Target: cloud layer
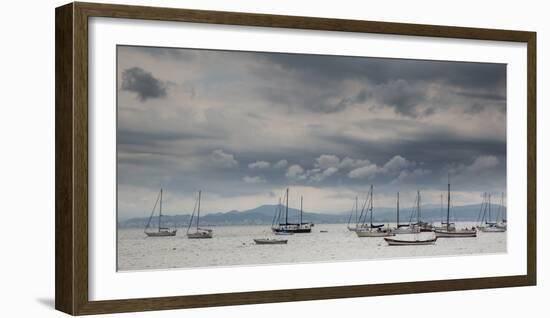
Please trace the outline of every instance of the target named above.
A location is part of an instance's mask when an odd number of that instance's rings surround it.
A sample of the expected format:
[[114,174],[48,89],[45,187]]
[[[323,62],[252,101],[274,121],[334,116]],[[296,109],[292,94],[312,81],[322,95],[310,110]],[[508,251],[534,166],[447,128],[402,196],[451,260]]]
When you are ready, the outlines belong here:
[[418,189],[424,192],[424,202],[429,203],[431,193],[436,204],[450,172],[452,178],[455,203],[475,203],[482,191],[504,191],[506,182],[506,66],[502,64],[469,63],[311,55],[219,51],[118,46],[118,157],[119,211],[122,217],[146,214],[160,186],[168,190],[166,212],[180,213],[192,209],[195,190],[202,189],[205,194],[205,213],[250,208],[261,204],[274,203],[285,187],[291,186],[294,192],[301,191],[310,211],[343,212],[356,195],[363,196],[371,183],[375,185],[379,205],[392,205],[396,191],[402,192],[404,200]]

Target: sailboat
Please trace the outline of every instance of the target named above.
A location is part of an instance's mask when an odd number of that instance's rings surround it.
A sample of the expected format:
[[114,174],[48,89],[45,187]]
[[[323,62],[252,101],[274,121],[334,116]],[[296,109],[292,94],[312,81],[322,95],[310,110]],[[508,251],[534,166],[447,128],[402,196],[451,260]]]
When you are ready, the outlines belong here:
[[[437,239],[436,235],[427,239],[419,239],[418,235],[421,231],[420,227],[415,225],[411,227],[411,224],[399,224],[399,191],[397,194],[397,227],[392,232],[395,234],[414,234],[414,239],[396,238],[391,238],[385,237],[384,240],[391,246],[421,245],[434,245]],[[418,216],[420,209],[420,195],[418,191],[416,211]]]
[[[415,226],[411,226],[411,223],[407,224],[400,224],[400,220],[399,199],[399,192],[397,192],[397,204],[396,213],[397,211],[396,220],[396,228],[391,231],[395,234],[412,234],[420,232],[420,227]],[[417,209],[419,209],[419,207],[417,204]]]
[[[440,208],[441,226],[436,226],[435,225],[434,230],[439,230],[439,231],[448,229],[447,228],[447,225],[445,221],[443,219],[443,195],[442,193],[440,197],[441,203]],[[449,226],[449,230],[454,230],[455,228],[455,227],[454,223],[450,223]]]
[[455,228],[450,226],[450,178],[449,176],[448,187],[447,214],[446,221],[445,226],[446,224],[446,229],[434,230],[436,237],[447,238],[455,238],[476,237],[478,232],[474,229],[463,229],[459,230]]
[[[348,220],[347,229],[350,231],[355,231],[357,228],[359,220],[358,219],[358,196],[357,198],[356,196],[354,205],[350,213],[349,219]],[[355,226],[351,226],[351,224],[352,218],[355,213]]]
[[371,185],[370,192],[370,197],[369,201],[370,205],[369,207],[370,215],[370,224],[366,224],[366,213],[365,216],[365,220],[361,226],[357,228],[355,232],[358,237],[381,237],[392,236],[396,235],[388,228],[384,228],[384,224],[378,225],[373,224],[373,185]]
[[271,228],[272,232],[276,235],[292,235],[295,233],[289,231],[281,230],[277,229],[280,227],[283,210],[281,200],[281,198],[279,198],[279,202],[276,209]]
[[[491,194],[484,193],[484,197],[481,208],[483,211],[482,217],[480,219],[480,224],[477,228],[482,232],[487,233],[501,233],[506,231],[506,229],[501,227],[497,227],[497,221],[493,222],[490,220],[492,219],[491,212]],[[480,213],[481,215],[481,210]]]
[[[497,213],[497,219],[496,217],[497,222],[496,227],[499,228],[506,230],[507,228],[507,220],[505,215],[504,198],[504,193],[502,193],[501,196],[501,200]],[[500,223],[498,220],[501,215],[502,213],[502,217]]]
[[[166,237],[175,236],[177,231],[176,229],[172,229],[164,227],[162,227],[162,203],[163,189],[161,188],[150,217],[146,226],[143,232],[149,237]],[[159,209],[158,226],[157,231],[151,231],[149,230],[151,222],[155,212],[157,204],[159,204]]]
[[[198,199],[193,210],[187,230],[187,237],[190,239],[209,239],[213,237],[213,230],[211,229],[203,228],[199,227],[200,215],[201,193],[199,189],[198,195]],[[196,220],[196,226],[194,231],[191,230],[192,228],[195,212],[197,213]]]
[[421,197],[420,192],[421,191],[417,190],[417,208],[416,206],[417,223],[413,225],[418,228],[420,232],[431,232],[434,230],[434,226],[430,223],[426,222],[423,222],[421,218]]
[[288,222],[288,208],[289,194],[289,190],[287,187],[286,192],[286,203],[284,217],[284,223],[279,220],[279,224],[275,227],[272,228],[272,231],[277,234],[285,233],[311,233],[311,228],[313,227],[313,223],[303,222],[303,197],[301,197],[300,218],[300,223],[292,223]]

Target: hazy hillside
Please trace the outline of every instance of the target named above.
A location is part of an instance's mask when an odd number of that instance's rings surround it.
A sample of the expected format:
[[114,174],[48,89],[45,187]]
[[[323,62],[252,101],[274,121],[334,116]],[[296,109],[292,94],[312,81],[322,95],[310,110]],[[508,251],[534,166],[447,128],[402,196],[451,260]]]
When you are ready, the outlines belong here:
[[[254,209],[243,211],[235,211],[212,213],[201,215],[201,225],[250,225],[271,224],[276,210],[276,205],[264,205]],[[303,212],[303,222],[312,222],[317,224],[326,223],[347,223],[349,218],[349,212],[329,214],[308,212]],[[451,219],[457,221],[476,221],[478,217],[480,209],[480,204],[453,207],[451,211]],[[440,208],[432,206],[421,207],[422,221],[440,221],[442,217],[446,217],[446,211],[441,212]],[[169,226],[185,227],[189,222],[190,214],[180,214],[178,215],[163,215],[163,224]],[[374,220],[377,222],[395,222],[396,215],[395,208],[375,208],[374,213]],[[143,228],[148,221],[148,217],[142,217],[119,221],[119,227],[124,228]],[[299,222],[300,211],[289,207],[289,222]],[[407,223],[412,208],[402,208],[400,214],[400,220]],[[498,205],[492,205],[493,217],[494,218],[498,209]],[[151,223],[154,227],[158,222],[158,217],[154,217]]]

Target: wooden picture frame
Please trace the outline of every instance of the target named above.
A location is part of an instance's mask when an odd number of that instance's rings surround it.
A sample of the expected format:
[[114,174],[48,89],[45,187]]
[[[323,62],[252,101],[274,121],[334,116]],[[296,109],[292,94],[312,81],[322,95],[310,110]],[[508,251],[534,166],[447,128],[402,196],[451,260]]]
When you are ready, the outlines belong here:
[[[56,9],[56,87],[56,206],[55,309],[74,315],[94,314],[265,303],[432,292],[536,285],[536,33],[531,32],[364,21],[227,12],[223,12],[74,2]],[[262,27],[372,33],[399,35],[520,42],[527,44],[527,130],[527,256],[527,275],[397,283],[297,289],[150,298],[142,299],[120,299],[101,301],[90,301],[88,295],[89,278],[88,273],[88,49],[88,21],[89,17],[100,17],[189,22]]]

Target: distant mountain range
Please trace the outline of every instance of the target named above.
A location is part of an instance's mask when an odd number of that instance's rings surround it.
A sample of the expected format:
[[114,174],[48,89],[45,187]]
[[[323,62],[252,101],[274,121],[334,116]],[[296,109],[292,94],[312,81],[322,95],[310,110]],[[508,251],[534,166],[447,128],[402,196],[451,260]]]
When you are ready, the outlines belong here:
[[[202,215],[200,221],[202,225],[267,225],[272,223],[277,206],[275,205],[263,205],[250,210],[240,211],[233,210],[228,212],[211,213]],[[312,222],[316,224],[339,223],[347,223],[349,219],[349,212],[345,213],[335,213],[333,214],[325,213],[303,212],[303,222]],[[479,204],[472,205],[456,206],[451,209],[451,219],[454,221],[477,221],[480,209]],[[442,213],[440,208],[433,205],[427,205],[421,207],[422,220],[429,222],[439,221],[446,216],[446,210]],[[383,223],[396,221],[396,212],[395,208],[374,208],[374,221]],[[190,218],[190,214],[180,214],[176,215],[163,215],[163,225],[180,227],[185,226],[189,223]],[[141,217],[122,220],[118,223],[119,228],[143,228],[147,223],[149,217]],[[289,207],[289,222],[299,222],[300,215],[300,211]],[[400,221],[404,223],[408,222],[412,208],[402,208],[400,211]],[[492,204],[491,209],[495,218],[499,205]],[[154,226],[158,223],[158,216],[155,216],[150,223]],[[502,211],[506,212],[506,207],[501,207]]]

